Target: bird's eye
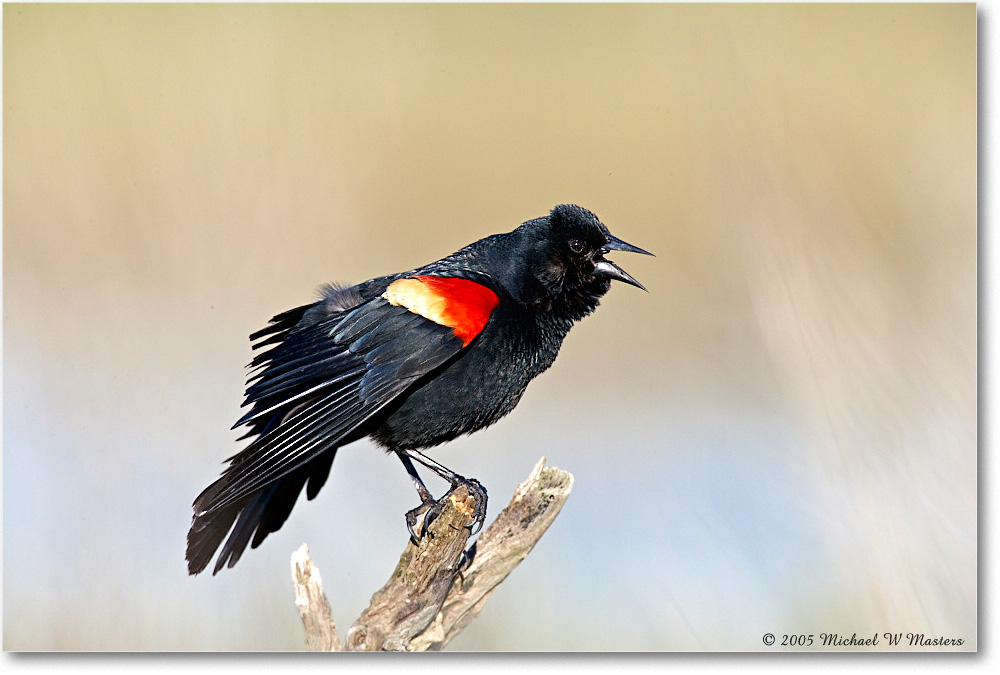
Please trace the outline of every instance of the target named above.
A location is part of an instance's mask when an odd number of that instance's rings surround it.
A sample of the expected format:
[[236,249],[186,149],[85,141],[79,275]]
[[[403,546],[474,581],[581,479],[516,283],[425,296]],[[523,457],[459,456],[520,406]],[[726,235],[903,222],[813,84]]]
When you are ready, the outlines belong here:
[[578,239],[572,239],[568,241],[568,246],[574,254],[579,254],[583,252],[585,248],[585,245],[583,241]]

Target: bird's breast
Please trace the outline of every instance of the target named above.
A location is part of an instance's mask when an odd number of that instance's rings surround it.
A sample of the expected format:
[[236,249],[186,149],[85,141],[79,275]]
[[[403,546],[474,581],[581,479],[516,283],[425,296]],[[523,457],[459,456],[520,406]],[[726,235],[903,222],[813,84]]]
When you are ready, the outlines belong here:
[[418,382],[372,435],[375,440],[388,447],[404,447],[417,448],[435,445],[491,425],[514,409],[531,380],[551,365],[558,351],[561,336],[554,340],[531,321],[516,320],[498,309],[477,337],[451,361]]

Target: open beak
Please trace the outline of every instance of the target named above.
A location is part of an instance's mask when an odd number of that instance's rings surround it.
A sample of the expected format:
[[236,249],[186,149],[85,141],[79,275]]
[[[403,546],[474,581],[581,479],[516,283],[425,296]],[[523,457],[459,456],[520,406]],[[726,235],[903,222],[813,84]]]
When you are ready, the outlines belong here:
[[603,254],[612,251],[622,251],[633,252],[648,255],[654,255],[647,251],[623,241],[609,234],[608,241],[601,249],[601,256],[595,263],[594,275],[618,280],[647,291],[643,285],[614,263],[603,258]]

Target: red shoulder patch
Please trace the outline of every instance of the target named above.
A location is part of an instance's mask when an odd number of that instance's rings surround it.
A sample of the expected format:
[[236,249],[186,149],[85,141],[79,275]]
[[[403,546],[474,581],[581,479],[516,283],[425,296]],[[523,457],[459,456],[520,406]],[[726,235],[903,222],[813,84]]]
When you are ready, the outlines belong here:
[[499,301],[497,295],[487,287],[466,279],[429,276],[419,276],[414,278],[400,279],[389,285],[382,297],[394,305],[403,307],[436,323],[452,328],[465,347],[481,332]]

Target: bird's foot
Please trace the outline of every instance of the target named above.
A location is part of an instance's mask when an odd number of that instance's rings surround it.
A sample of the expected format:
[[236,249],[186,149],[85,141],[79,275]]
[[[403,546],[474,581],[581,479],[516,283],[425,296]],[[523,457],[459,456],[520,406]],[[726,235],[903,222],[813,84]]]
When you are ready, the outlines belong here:
[[455,492],[458,488],[463,486],[467,489],[474,501],[475,506],[471,515],[473,521],[470,525],[470,530],[473,535],[480,531],[485,521],[488,497],[486,489],[475,479],[463,479],[463,481],[456,484],[449,493],[445,496],[446,498]]
[[478,540],[476,540],[463,552],[456,566],[456,571],[459,576],[462,576],[471,567],[476,555]]
[[460,487],[465,487],[473,501],[474,505],[469,514],[472,520],[469,527],[472,534],[478,533],[484,523],[487,509],[487,491],[476,479],[463,479],[459,481],[440,499],[436,501],[428,500],[406,513],[407,528],[412,542],[416,545],[428,531],[431,524],[441,513],[450,500],[457,506],[459,505],[451,499]]
[[443,500],[435,501],[431,500],[422,503],[418,506],[405,514],[406,522],[411,542],[416,546],[428,530],[430,525],[442,511],[444,506]]
[[455,567],[455,576],[459,580],[460,584],[464,585],[466,581],[465,574],[472,566],[476,554],[478,541],[477,539],[465,550],[464,550]]

